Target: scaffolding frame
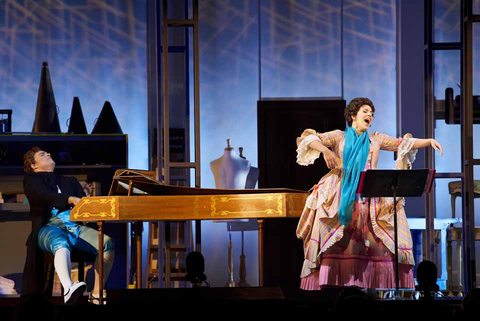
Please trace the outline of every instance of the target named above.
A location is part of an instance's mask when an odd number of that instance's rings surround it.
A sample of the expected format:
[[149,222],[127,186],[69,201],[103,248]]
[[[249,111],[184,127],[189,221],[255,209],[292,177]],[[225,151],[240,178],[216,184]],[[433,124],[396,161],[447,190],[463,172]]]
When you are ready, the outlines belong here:
[[[433,68],[434,62],[433,55],[434,51],[447,50],[459,50],[461,54],[461,105],[460,114],[461,136],[461,162],[462,172],[436,173],[435,178],[459,178],[462,182],[462,228],[463,267],[463,284],[466,292],[476,287],[474,203],[474,174],[473,170],[475,165],[480,165],[480,159],[475,159],[473,153],[473,41],[472,37],[473,31],[473,23],[480,22],[480,15],[473,15],[473,0],[461,0],[461,42],[450,42],[434,43],[433,38],[434,29],[433,8],[434,0],[425,0],[425,45],[424,53],[425,107],[425,137],[434,137],[434,125],[435,121],[434,110],[434,75]],[[426,198],[426,249],[425,258],[434,262],[435,252],[434,228],[435,208],[435,196],[432,192]],[[425,164],[427,168],[435,168],[434,152],[431,148],[426,150]]]

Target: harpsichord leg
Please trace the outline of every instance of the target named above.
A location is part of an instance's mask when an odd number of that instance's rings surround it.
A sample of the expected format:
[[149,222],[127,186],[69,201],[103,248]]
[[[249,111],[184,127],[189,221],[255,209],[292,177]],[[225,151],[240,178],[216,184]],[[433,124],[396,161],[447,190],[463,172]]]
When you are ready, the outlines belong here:
[[98,262],[99,272],[98,270],[99,278],[99,304],[102,305],[104,300],[103,296],[104,286],[103,282],[104,278],[104,259],[103,261],[104,253],[103,245],[104,241],[103,224],[102,220],[97,222],[98,228]]
[[263,287],[264,284],[263,277],[263,229],[264,219],[258,219],[258,240],[259,266],[259,287]]

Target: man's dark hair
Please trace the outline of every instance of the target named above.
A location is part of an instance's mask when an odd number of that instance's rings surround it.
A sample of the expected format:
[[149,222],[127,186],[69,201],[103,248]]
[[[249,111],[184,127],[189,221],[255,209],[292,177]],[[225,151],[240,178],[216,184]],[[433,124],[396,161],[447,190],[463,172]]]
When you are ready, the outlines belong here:
[[34,172],[33,167],[32,169],[31,165],[35,164],[35,158],[34,158],[36,153],[42,150],[40,147],[36,146],[35,146],[25,153],[23,157],[24,163],[24,169],[26,173]]
[[371,100],[367,98],[358,97],[360,98],[355,98],[351,100],[344,112],[344,116],[349,126],[352,126],[353,119],[352,117],[357,115],[357,114],[359,110],[362,106],[367,105],[371,107],[373,113],[375,112],[375,108]]

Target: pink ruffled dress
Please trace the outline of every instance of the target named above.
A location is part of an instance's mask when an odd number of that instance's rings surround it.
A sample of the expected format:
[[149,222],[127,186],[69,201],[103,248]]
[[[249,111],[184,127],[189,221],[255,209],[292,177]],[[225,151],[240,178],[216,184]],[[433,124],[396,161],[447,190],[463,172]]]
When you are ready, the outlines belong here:
[[[298,238],[303,239],[305,258],[301,275],[301,288],[305,290],[317,290],[326,285],[333,286],[358,286],[364,288],[395,288],[393,204],[393,198],[374,198],[362,199],[357,195],[351,222],[346,227],[338,223],[338,211],[341,193],[342,164],[343,148],[345,140],[344,132],[339,130],[321,134],[307,128],[298,140],[297,162],[305,166],[313,163],[319,156],[319,152],[307,147],[314,140],[319,140],[324,145],[331,148],[337,156],[337,167],[333,169],[319,181],[308,198],[296,231]],[[370,149],[365,169],[376,169],[380,150],[398,151],[398,158],[396,164],[397,169],[409,169],[417,151],[412,149],[415,140],[408,134],[402,140],[376,132],[370,135]],[[400,199],[397,204],[399,253],[399,279],[401,288],[414,288],[412,240],[404,209],[404,199]]]

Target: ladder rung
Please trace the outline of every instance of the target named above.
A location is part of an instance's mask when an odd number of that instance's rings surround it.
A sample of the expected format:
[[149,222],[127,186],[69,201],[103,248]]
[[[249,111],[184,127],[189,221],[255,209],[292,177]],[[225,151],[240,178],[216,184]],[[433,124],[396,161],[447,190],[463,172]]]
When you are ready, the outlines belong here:
[[167,19],[167,23],[169,27],[194,27],[196,23],[195,24],[195,20],[191,19]]
[[464,174],[462,173],[435,173],[435,178],[463,178],[464,176]]
[[[174,277],[185,277],[186,273],[187,272],[170,272],[170,275]],[[158,275],[158,269],[152,269],[151,272],[152,275]],[[165,275],[165,273],[162,274]]]
[[431,46],[432,50],[458,50],[462,49],[462,44],[459,42],[451,42],[447,43],[432,43]]
[[193,162],[171,162],[167,165],[171,168],[195,168],[197,167],[197,163]]
[[[186,246],[184,245],[171,245],[170,248],[171,251],[186,251]],[[158,248],[158,241],[157,244],[151,244],[151,247],[149,248],[157,250]],[[165,247],[164,248],[165,250]]]
[[173,244],[175,245],[170,245],[170,249],[173,250],[186,250],[186,246],[182,244]]
[[476,14],[474,14],[471,16],[472,22],[480,22],[480,15]]
[[[179,276],[174,276],[172,273],[170,276],[171,281],[185,281],[185,274],[183,274]],[[153,273],[148,279],[149,282],[153,282],[158,281],[158,276],[157,274],[153,275]],[[164,274],[163,277],[164,278],[165,278]]]
[[[183,278],[184,280],[186,273],[186,272],[182,273],[170,273],[171,278]],[[163,274],[165,278],[165,273],[163,273]]]

